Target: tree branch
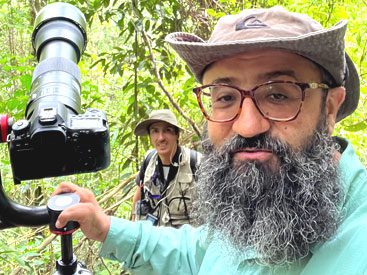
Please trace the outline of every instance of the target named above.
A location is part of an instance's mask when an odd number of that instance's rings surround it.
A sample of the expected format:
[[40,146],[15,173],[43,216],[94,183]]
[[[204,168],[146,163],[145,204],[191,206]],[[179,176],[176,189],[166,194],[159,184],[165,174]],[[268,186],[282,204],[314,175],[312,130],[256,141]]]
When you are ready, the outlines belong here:
[[157,81],[158,84],[171,103],[186,121],[188,121],[200,139],[201,135],[200,131],[194,122],[184,113],[180,107],[175,101],[168,91],[167,91],[162,82],[156,63],[153,53],[151,45],[146,33],[144,30],[141,30],[142,36],[146,45],[148,46],[149,54],[151,62],[152,62],[154,71]]

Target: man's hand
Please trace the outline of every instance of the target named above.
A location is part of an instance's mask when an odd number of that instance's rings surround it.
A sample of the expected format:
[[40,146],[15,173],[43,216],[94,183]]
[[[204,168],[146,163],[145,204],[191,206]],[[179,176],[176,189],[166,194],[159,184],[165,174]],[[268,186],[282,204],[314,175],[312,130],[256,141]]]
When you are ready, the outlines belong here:
[[65,226],[68,221],[75,221],[79,223],[82,231],[86,237],[95,240],[103,242],[106,237],[110,227],[110,217],[104,213],[93,194],[90,190],[83,188],[71,183],[64,182],[59,185],[55,190],[52,195],[52,196],[63,193],[77,193],[80,197],[80,203],[76,205],[71,206],[62,211],[56,223],[56,227],[60,228]]

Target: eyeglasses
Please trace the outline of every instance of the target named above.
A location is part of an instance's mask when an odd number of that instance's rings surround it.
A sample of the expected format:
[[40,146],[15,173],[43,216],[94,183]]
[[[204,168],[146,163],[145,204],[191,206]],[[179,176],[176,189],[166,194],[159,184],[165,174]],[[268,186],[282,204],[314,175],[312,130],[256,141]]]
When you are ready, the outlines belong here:
[[289,81],[270,81],[256,86],[252,89],[247,91],[231,85],[225,84],[212,84],[194,88],[193,90],[197,97],[198,103],[204,116],[210,121],[217,122],[228,122],[234,120],[241,112],[244,99],[248,97],[252,99],[256,107],[263,117],[275,121],[289,121],[293,120],[297,117],[301,110],[302,105],[305,98],[305,89],[319,89],[328,90],[329,86],[322,83],[301,83]]

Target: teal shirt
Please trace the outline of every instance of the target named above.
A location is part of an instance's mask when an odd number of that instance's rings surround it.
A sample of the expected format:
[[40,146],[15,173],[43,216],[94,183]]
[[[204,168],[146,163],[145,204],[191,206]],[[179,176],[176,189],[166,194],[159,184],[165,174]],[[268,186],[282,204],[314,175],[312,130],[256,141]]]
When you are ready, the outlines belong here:
[[244,251],[243,255],[235,257],[223,248],[223,244],[216,238],[207,238],[205,227],[193,228],[187,224],[179,229],[158,227],[151,226],[149,222],[132,222],[112,217],[110,229],[100,252],[101,256],[119,261],[134,274],[173,274],[177,275],[198,274],[206,275],[211,274],[269,274],[338,275],[355,275],[367,274],[367,171],[358,158],[350,144],[349,143],[341,158],[339,163],[345,195],[342,207],[343,219],[335,235],[326,242],[315,246],[308,257],[287,267],[267,267],[253,263],[254,255],[248,251]]

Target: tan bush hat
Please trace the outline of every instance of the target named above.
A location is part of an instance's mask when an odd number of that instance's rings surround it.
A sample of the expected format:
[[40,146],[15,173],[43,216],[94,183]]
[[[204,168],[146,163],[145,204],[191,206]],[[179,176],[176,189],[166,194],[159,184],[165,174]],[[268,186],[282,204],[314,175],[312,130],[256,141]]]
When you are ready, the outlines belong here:
[[339,111],[337,117],[338,122],[352,113],[357,107],[359,99],[360,87],[358,73],[351,59],[345,52],[345,45],[344,38],[347,27],[347,21],[341,21],[329,29],[325,29],[317,22],[306,15],[287,11],[281,7],[277,6],[267,9],[254,9],[244,10],[241,14],[224,16],[218,22],[209,40],[205,41],[196,35],[180,32],[172,33],[166,36],[166,40],[188,65],[194,74],[197,80],[201,82],[203,74],[207,66],[218,60],[251,50],[264,48],[283,49],[307,58],[318,64],[331,74],[337,86],[344,86],[346,90],[346,98]]
[[138,136],[144,136],[149,134],[149,128],[151,124],[158,122],[165,122],[179,128],[179,130],[184,130],[178,124],[177,120],[174,114],[168,109],[163,109],[161,110],[155,110],[150,113],[149,118],[144,120],[137,124],[136,128],[135,126],[134,134]]

